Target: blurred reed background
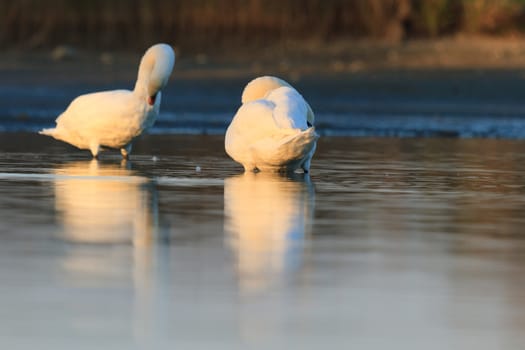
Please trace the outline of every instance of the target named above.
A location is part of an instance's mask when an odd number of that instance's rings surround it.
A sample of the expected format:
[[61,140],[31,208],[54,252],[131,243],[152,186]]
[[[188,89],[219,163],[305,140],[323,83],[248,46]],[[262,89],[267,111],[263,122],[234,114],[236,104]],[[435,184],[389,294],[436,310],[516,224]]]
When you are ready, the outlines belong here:
[[370,39],[398,42],[414,38],[434,38],[459,34],[507,36],[522,35],[525,31],[525,0],[278,0],[46,0],[0,0],[0,48],[35,49],[64,45],[101,49],[141,49],[153,42],[164,41],[189,51],[229,47],[233,48],[285,43],[289,41],[306,41],[324,44],[340,39]]

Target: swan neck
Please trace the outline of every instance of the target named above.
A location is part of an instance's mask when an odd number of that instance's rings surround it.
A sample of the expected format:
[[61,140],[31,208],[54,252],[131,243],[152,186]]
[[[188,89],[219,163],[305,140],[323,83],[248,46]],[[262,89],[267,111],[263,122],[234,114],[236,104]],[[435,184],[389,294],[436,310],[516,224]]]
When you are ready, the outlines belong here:
[[141,95],[147,95],[147,87],[154,65],[154,60],[145,55],[142,59],[139,67],[137,79],[134,90],[137,93]]
[[136,93],[143,94],[150,96],[154,96],[167,84],[173,68],[175,57],[173,50],[169,45],[163,44],[157,44],[148,49],[143,57],[139,66],[137,81],[134,89]]

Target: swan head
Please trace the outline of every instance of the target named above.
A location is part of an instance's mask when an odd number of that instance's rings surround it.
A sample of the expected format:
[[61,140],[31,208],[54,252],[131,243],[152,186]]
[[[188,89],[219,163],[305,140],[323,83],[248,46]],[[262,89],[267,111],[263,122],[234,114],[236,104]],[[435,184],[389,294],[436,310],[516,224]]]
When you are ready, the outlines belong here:
[[[268,96],[272,91],[277,89],[281,87],[288,87],[293,88],[290,84],[283,80],[279,78],[271,76],[263,76],[252,80],[248,83],[244,89],[242,94],[241,101],[244,104],[255,100],[264,98]],[[310,127],[314,125],[315,117],[314,113],[309,104],[305,101],[307,108],[307,122]]]
[[266,97],[270,92],[280,87],[293,87],[285,81],[279,78],[271,76],[262,76],[264,77],[259,77],[249,82],[244,89],[242,94],[241,101],[243,104],[249,102]]
[[166,86],[174,66],[175,60],[175,54],[171,46],[164,44],[155,44],[147,50],[142,58],[139,68],[137,83],[135,89],[144,90],[147,96],[147,101],[149,105],[154,105],[158,92]]

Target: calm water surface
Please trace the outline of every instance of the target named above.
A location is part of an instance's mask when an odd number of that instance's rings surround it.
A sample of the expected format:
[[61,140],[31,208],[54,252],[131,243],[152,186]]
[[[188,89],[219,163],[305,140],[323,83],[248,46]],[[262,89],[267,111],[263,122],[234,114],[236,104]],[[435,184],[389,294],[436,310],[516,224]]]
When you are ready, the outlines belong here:
[[28,349],[40,348],[67,349],[199,348],[230,349],[352,348],[363,349],[520,349],[525,342],[525,142],[502,140],[322,138],[309,176],[246,174],[223,153],[221,136],[147,136],[138,143],[131,162],[121,163],[118,153],[104,153],[100,161],[89,160],[88,153],[54,141],[23,134],[3,134],[0,143],[0,347]]

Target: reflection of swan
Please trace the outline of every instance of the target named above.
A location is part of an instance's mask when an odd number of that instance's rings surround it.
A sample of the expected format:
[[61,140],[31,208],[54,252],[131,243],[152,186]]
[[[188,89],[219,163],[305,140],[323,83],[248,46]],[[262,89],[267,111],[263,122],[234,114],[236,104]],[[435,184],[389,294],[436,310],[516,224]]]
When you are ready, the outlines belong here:
[[245,291],[252,291],[262,289],[269,285],[279,277],[297,269],[301,263],[304,236],[310,234],[313,211],[314,190],[308,176],[304,176],[301,181],[281,177],[275,174],[248,172],[242,175],[230,178],[225,180],[224,190],[225,230],[229,236],[231,244],[238,257],[237,261],[241,288]]
[[[138,343],[149,343],[159,337],[163,338],[167,337],[160,325],[165,324],[166,299],[158,295],[167,290],[170,279],[167,266],[169,259],[169,247],[161,244],[146,244],[156,237],[157,205],[156,190],[154,185],[148,178],[136,175],[124,161],[121,166],[114,164],[105,164],[95,160],[86,162],[74,162],[55,169],[54,174],[55,205],[58,212],[57,218],[62,227],[60,238],[66,241],[91,244],[75,244],[67,248],[65,256],[61,260],[62,281],[81,288],[87,286],[107,289],[109,285],[118,285],[121,291],[133,291],[123,296],[124,300],[132,296],[133,303],[124,303],[125,307],[115,306],[123,320],[131,322],[133,340]],[[126,246],[112,247],[110,243],[131,243],[135,244],[132,249]],[[95,297],[86,303],[97,303],[102,299]],[[103,298],[102,302],[109,300]]]
[[155,224],[154,204],[155,196],[153,188],[147,178],[134,175],[132,171],[117,165],[102,164],[95,160],[88,162],[80,162],[70,163],[55,170],[55,205],[63,226],[62,238],[74,241],[94,243],[125,242],[143,243],[151,238]]
[[314,122],[314,113],[308,104],[300,94],[286,82],[275,77],[265,76],[252,80],[245,88],[242,95],[242,105],[237,112],[228,128],[225,138],[225,150],[234,160],[242,164],[246,171],[259,170],[266,170],[293,171],[297,169],[303,169],[305,173],[309,171],[311,159],[316,147],[316,141],[318,137],[313,126]]
[[130,152],[133,139],[152,126],[159,112],[161,96],[160,90],[166,85],[173,68],[175,57],[173,50],[168,44],[157,44],[147,50],[140,63],[137,81],[133,91],[125,90],[119,90],[100,92],[88,94],[77,97],[57,119],[55,128],[41,130],[41,134],[48,135],[71,144],[81,149],[89,149],[94,157],[97,157],[101,147],[106,147],[120,149],[123,157],[127,158]]

